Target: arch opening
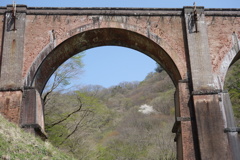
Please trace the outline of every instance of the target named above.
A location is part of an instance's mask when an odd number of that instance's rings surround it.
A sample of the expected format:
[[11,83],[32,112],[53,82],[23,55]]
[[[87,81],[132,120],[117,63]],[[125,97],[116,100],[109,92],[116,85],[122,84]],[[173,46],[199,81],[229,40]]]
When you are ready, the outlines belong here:
[[178,68],[174,62],[165,50],[161,46],[150,39],[144,36],[134,32],[122,29],[110,28],[104,28],[100,29],[95,29],[83,32],[76,35],[66,40],[60,44],[49,53],[47,55],[44,59],[35,60],[41,62],[37,68],[35,67],[31,67],[29,73],[25,81],[25,86],[35,88],[41,94],[48,80],[57,68],[68,59],[74,55],[85,50],[101,46],[120,46],[133,49],[138,51],[148,56],[154,60],[163,67],[170,77],[174,85],[177,86],[180,79],[182,79]]
[[[142,155],[144,157],[156,159],[161,159],[165,156],[174,159],[176,152],[174,139],[174,135],[171,131],[174,121],[174,105],[173,101],[174,87],[170,79],[164,77],[168,74],[163,72],[155,74],[149,74],[143,83],[122,83],[106,89],[96,88],[98,91],[94,92],[94,88],[82,88],[78,88],[79,92],[76,96],[81,96],[81,101],[86,101],[89,97],[92,102],[96,100],[91,96],[93,95],[103,99],[107,108],[105,108],[97,103],[94,103],[93,110],[102,109],[105,113],[105,117],[109,116],[107,110],[115,110],[111,112],[111,116],[121,118],[121,122],[106,133],[105,126],[101,126],[101,132],[98,134],[104,137],[100,139],[104,144],[100,145],[107,149],[101,150],[105,155],[98,155],[103,159],[109,159],[107,157],[112,157],[110,159],[115,159],[118,157],[128,156],[130,157],[125,157],[126,159],[135,157],[136,160],[144,152],[148,154],[151,152],[151,155]],[[57,112],[58,108],[63,108],[59,106],[66,106],[74,101],[70,101],[59,93],[59,98],[65,100],[60,103],[53,101],[57,103],[53,108],[50,106],[45,107],[47,119],[51,118],[51,113]],[[85,128],[83,132],[80,128],[79,131],[81,133],[76,133],[74,137],[69,138],[69,141],[73,141],[81,137],[85,136],[85,142],[89,139],[88,129]],[[81,157],[85,155],[90,144],[85,143],[85,144],[76,148],[80,148],[75,153],[76,157]],[[164,78],[164,84],[172,84],[171,89],[166,96],[163,92],[159,92],[159,90],[165,90],[168,85],[164,85],[162,81],[160,82]],[[150,97],[155,94],[159,95],[145,102],[140,97],[148,95]],[[169,101],[173,102],[170,107],[167,101],[167,97],[170,97]],[[62,112],[66,114],[70,107],[65,108]],[[52,136],[58,135],[63,133],[48,133]],[[94,143],[98,144],[99,142],[93,135]],[[90,54],[87,49],[85,53],[87,57]],[[87,121],[89,117],[85,117],[82,122]],[[136,89],[134,92],[130,91],[132,87]],[[98,130],[97,127],[93,128],[89,127],[89,129]],[[75,117],[81,117],[84,115],[80,114]],[[101,113],[98,118],[102,120]],[[94,116],[93,120],[91,121],[97,121]],[[94,61],[94,56],[91,56],[92,60]],[[144,55],[140,55],[145,57],[145,59],[148,58]],[[71,97],[74,95],[65,95]],[[170,124],[165,126],[164,123]],[[147,145],[152,147],[146,148]],[[116,58],[120,55],[116,54]],[[113,65],[109,67],[115,68]],[[75,102],[77,106],[79,102]],[[95,52],[99,49],[98,46]],[[163,145],[164,142],[168,145]],[[97,54],[101,55],[101,53],[95,53]],[[143,63],[142,66],[147,65]],[[153,158],[157,156],[160,158]],[[62,137],[66,136],[65,133]],[[152,106],[153,110],[150,110]],[[153,140],[155,138],[158,140]],[[123,51],[130,50],[128,49]],[[79,141],[79,143],[83,141]]]
[[150,57],[162,66],[167,72],[171,78],[175,86],[176,86],[181,77],[180,73],[177,67],[169,55],[157,44],[148,38],[134,32],[122,29],[110,28],[105,28],[101,29],[95,29],[83,32],[76,35],[68,39],[59,45],[48,54],[46,58],[42,60],[41,64],[38,69],[31,68],[29,73],[35,73],[27,75],[27,79],[24,86],[35,87],[41,94],[46,83],[55,70],[65,61],[74,55],[85,50],[96,47],[101,46],[120,46],[130,48],[138,51],[145,54]]

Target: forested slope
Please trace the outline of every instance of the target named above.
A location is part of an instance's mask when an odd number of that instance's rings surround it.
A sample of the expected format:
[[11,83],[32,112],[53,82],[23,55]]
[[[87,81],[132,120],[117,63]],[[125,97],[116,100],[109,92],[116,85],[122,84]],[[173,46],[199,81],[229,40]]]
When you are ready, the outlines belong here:
[[233,109],[236,122],[238,127],[240,127],[240,61],[239,59],[236,63],[231,66],[228,72],[225,80],[225,84],[224,89],[229,91],[230,96],[231,100]]
[[77,88],[73,91],[67,92],[55,92],[49,95],[45,110],[46,116],[46,126],[50,141],[56,146],[67,152],[73,153],[77,159],[100,159],[104,160],[121,159],[136,159],[140,160],[151,159],[175,159],[175,150],[174,135],[170,132],[174,123],[174,105],[173,96],[175,89],[168,75],[164,71],[160,73],[157,72],[149,73],[143,82],[124,82],[109,88],[104,88],[100,86],[84,86]]

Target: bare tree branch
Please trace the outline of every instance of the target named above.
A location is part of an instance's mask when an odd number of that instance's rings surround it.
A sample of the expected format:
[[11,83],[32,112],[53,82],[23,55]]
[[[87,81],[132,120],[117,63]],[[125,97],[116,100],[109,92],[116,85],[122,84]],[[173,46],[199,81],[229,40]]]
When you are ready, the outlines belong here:
[[72,132],[68,135],[66,137],[60,144],[61,145],[71,136],[76,132],[79,126],[79,125],[83,120],[87,115],[88,117],[89,112],[85,112],[85,114],[83,116],[76,125]]
[[60,123],[66,120],[72,115],[80,111],[83,105],[82,101],[81,100],[79,96],[78,99],[78,100],[80,104],[79,103],[79,108],[76,110],[68,114],[67,116],[60,120],[52,124],[47,126],[49,128],[51,128]]

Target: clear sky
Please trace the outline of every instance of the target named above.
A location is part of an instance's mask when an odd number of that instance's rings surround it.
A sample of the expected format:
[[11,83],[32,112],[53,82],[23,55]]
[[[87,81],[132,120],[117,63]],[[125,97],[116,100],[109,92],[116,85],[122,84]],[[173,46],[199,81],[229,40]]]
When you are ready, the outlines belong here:
[[123,47],[109,46],[104,47],[99,47],[88,50],[85,52],[85,56],[83,57],[84,69],[83,67],[84,72],[80,75],[81,77],[79,80],[80,84],[96,84],[101,85],[105,87],[110,87],[110,86],[119,84],[120,82],[141,81],[145,78],[148,73],[154,71],[157,65],[155,61],[140,52],[127,48]]
[[[120,47],[112,47],[101,47],[90,49],[85,52],[86,55],[83,59],[84,65],[85,63],[84,71],[79,80],[79,84],[96,84],[101,85],[105,87],[109,87],[117,84],[124,81],[142,81],[146,76],[149,72],[154,71],[156,64],[153,60],[143,54],[138,52],[131,49]],[[24,4],[30,7],[130,7],[153,8],[181,8],[184,6],[192,6],[195,1],[197,6],[203,6],[206,8],[240,8],[240,0],[173,0],[14,0],[18,4]],[[0,6],[6,6],[7,4],[11,4],[14,2],[11,0],[0,0]]]
[[[199,6],[203,6],[207,8],[239,8],[240,6],[240,1],[238,0],[16,0],[14,1],[18,4],[25,4],[29,6],[38,7],[141,7],[168,8],[181,8],[184,6],[192,6],[193,2],[195,2]],[[12,4],[13,0],[0,0],[0,6],[5,6],[8,4]]]

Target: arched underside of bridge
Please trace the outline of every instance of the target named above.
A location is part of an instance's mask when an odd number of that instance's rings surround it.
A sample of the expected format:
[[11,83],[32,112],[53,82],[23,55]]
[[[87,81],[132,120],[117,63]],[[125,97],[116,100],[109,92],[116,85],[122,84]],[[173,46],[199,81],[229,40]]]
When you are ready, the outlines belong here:
[[[74,55],[85,50],[96,47],[103,46],[120,46],[129,48],[134,49],[154,59],[157,63],[161,64],[163,68],[167,71],[173,82],[177,88],[179,82],[182,78],[179,69],[176,65],[173,60],[163,48],[156,43],[150,39],[138,33],[131,31],[123,29],[111,28],[102,28],[100,29],[94,29],[83,32],[73,36],[69,38],[54,48],[46,49],[46,51],[39,53],[39,55],[31,67],[24,84],[26,89],[24,92],[29,97],[36,96],[32,98],[25,98],[23,101],[25,104],[22,110],[22,115],[27,115],[22,117],[21,123],[23,127],[30,125],[30,126],[34,128],[27,120],[32,118],[28,118],[27,119],[28,115],[40,117],[35,121],[41,126],[37,128],[43,129],[42,131],[44,134],[43,114],[39,112],[37,115],[32,114],[30,107],[25,107],[29,105],[29,99],[40,99],[39,93],[41,94],[48,80],[57,68],[64,62]],[[176,113],[180,111],[180,109],[176,109]],[[36,89],[38,93],[35,93],[35,89]],[[179,108],[179,105],[175,106]],[[30,90],[27,89],[30,88]]]
[[229,67],[231,67],[233,65],[235,65],[233,64],[240,60],[240,50],[238,50],[238,52],[232,61]]
[[228,53],[227,56],[224,57],[224,61],[223,61],[221,66],[219,70],[220,74],[218,75],[220,76],[222,80],[221,79],[222,83],[221,86],[224,91],[224,87],[226,82],[225,82],[227,74],[228,74],[229,70],[236,62],[240,60],[240,49],[237,44],[236,42],[235,44],[232,48]]
[[235,56],[229,64],[229,65],[226,71],[225,70],[225,75],[223,83],[223,86],[225,86],[226,82],[225,83],[226,77],[231,67],[234,66],[237,61],[240,61],[240,50],[238,50],[236,55]]
[[[169,55],[157,44],[148,38],[137,33],[130,31],[122,29],[110,28],[104,28],[102,29],[95,29],[83,32],[76,35],[66,40],[62,43],[49,52],[46,57],[40,55],[35,62],[40,64],[31,67],[25,82],[25,87],[33,87],[37,89],[41,94],[43,90],[46,83],[50,77],[53,73],[61,64],[72,56],[78,53],[88,49],[100,46],[120,46],[134,49],[139,51],[154,59],[157,63],[161,64],[168,73],[176,86],[181,77],[179,70]],[[38,65],[40,67],[34,67]]]

